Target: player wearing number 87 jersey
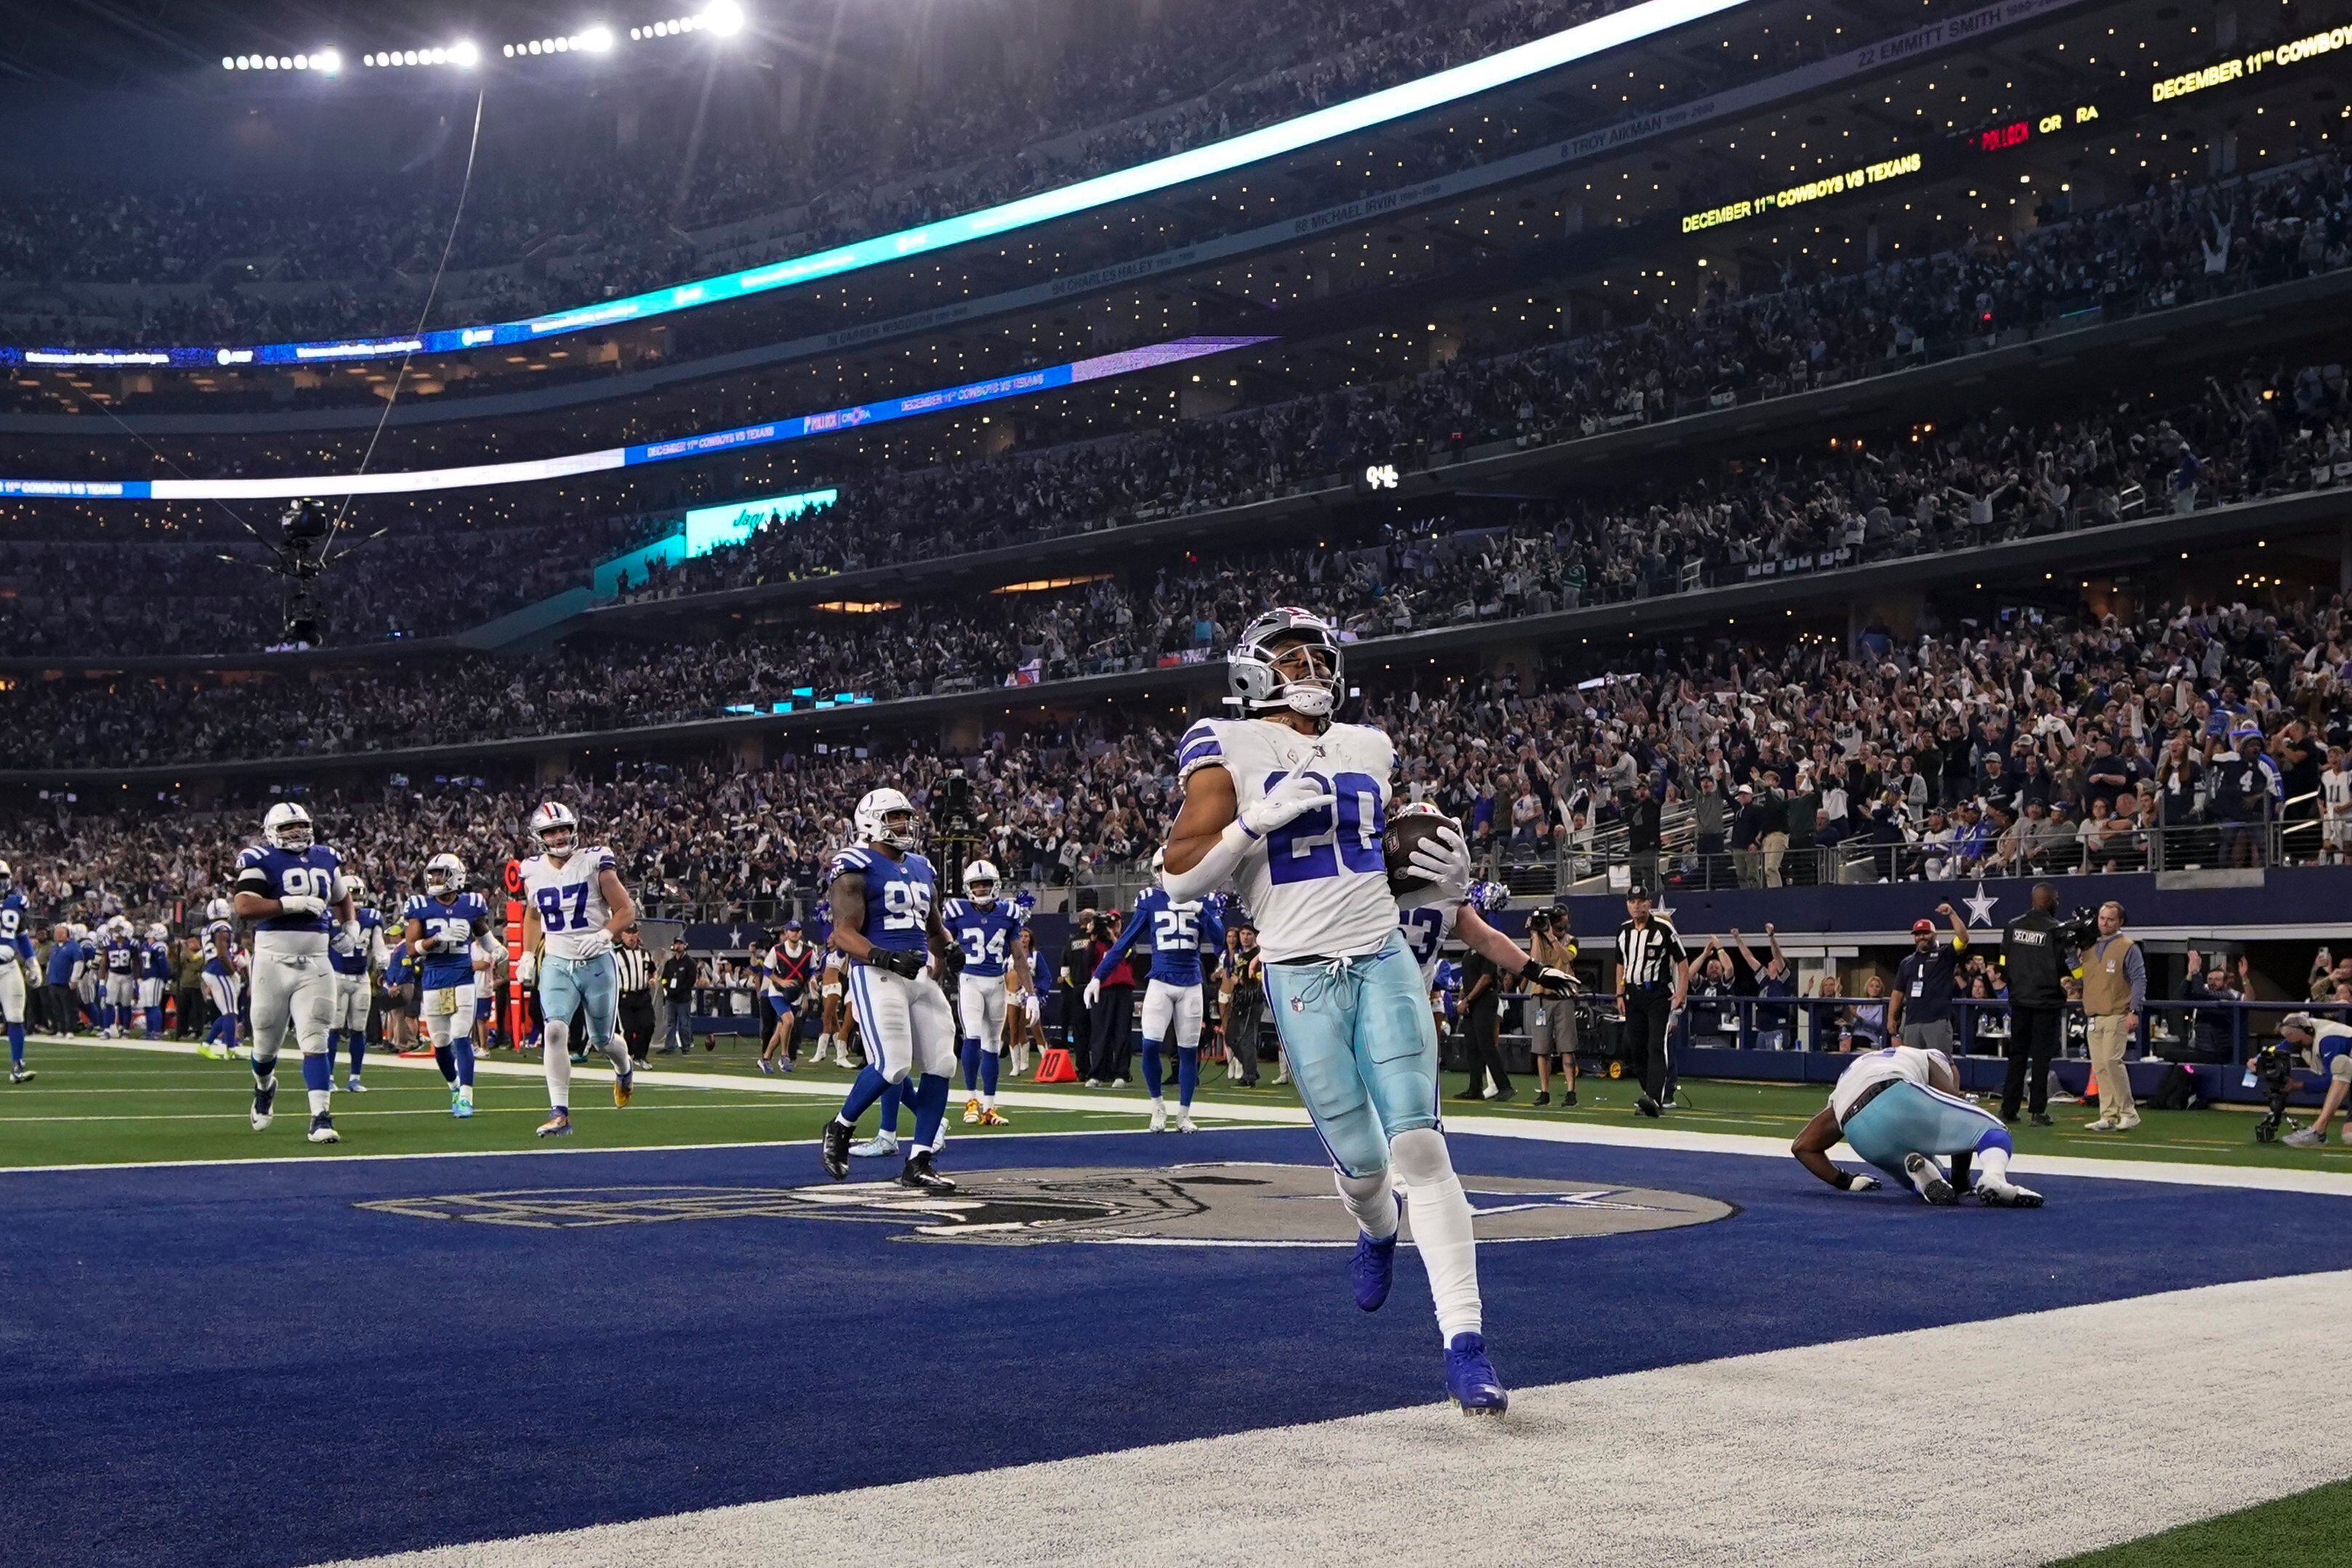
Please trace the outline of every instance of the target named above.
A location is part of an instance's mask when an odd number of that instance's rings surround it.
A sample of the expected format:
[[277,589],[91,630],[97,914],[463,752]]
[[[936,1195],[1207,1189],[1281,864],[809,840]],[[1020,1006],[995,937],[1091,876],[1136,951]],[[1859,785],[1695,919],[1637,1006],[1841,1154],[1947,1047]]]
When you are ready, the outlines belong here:
[[537,1131],[545,1137],[570,1132],[570,1030],[575,1012],[583,1014],[587,1046],[604,1053],[614,1066],[614,1104],[625,1107],[633,1094],[632,1062],[624,1040],[615,1029],[618,994],[613,935],[635,918],[634,903],[617,875],[614,858],[607,847],[581,847],[578,819],[569,807],[551,800],[537,808],[529,827],[542,852],[523,862],[519,871],[524,893],[524,963],[534,967],[545,1025],[542,1040],[551,1115]]
[[1181,741],[1177,766],[1184,800],[1165,848],[1163,883],[1171,900],[1192,901],[1232,883],[1258,925],[1266,988],[1289,1071],[1336,1167],[1339,1193],[1360,1229],[1350,1275],[1359,1305],[1372,1311],[1387,1297],[1401,1218],[1391,1171],[1403,1180],[1444,1346],[1448,1392],[1465,1412],[1500,1414],[1508,1400],[1486,1354],[1470,1205],[1451,1163],[1438,1118],[1436,1034],[1423,994],[1422,973],[1401,934],[1382,845],[1394,753],[1387,736],[1369,727],[1331,722],[1345,689],[1341,646],[1328,623],[1305,610],[1275,609],[1246,626],[1227,657],[1231,705],[1259,717],[1196,723]]
[[961,967],[962,953],[949,938],[935,904],[936,876],[929,861],[915,850],[920,841],[916,810],[902,791],[888,788],[871,790],[857,802],[854,820],[861,842],[835,855],[829,873],[830,944],[852,961],[846,978],[866,1042],[866,1062],[823,1137],[822,1164],[836,1181],[845,1176],[855,1123],[890,1087],[917,1078],[915,1145],[899,1179],[902,1185],[935,1192],[953,1191],[955,1185],[932,1168],[956,1054],[955,1021],[941,986],[926,971],[925,952],[934,955],[942,972]]

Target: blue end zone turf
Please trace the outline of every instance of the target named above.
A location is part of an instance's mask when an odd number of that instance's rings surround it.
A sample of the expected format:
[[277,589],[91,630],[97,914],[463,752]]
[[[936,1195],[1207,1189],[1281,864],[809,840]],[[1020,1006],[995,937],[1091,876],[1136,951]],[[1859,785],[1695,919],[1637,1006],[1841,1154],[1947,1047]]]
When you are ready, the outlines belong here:
[[[888,1482],[1430,1402],[1442,1396],[1439,1346],[1418,1264],[1405,1261],[1388,1308],[1367,1317],[1349,1301],[1344,1249],[1046,1245],[1019,1248],[891,1242],[892,1227],[759,1216],[557,1230],[453,1222],[356,1208],[358,1201],[540,1187],[803,1185],[822,1181],[814,1146],[507,1158],[0,1175],[9,1220],[0,1408],[0,1532],[11,1564],[291,1564]],[[1454,1144],[1464,1172],[1665,1187],[1737,1205],[1730,1218],[1679,1229],[1489,1248],[1481,1252],[1489,1337],[1507,1382],[1538,1384],[2267,1275],[2352,1267],[2343,1198],[2048,1177],[2042,1211],[1932,1210],[1899,1196],[1840,1196],[1783,1160],[1462,1137]],[[944,1163],[955,1172],[1056,1165],[1162,1166],[1180,1157],[1166,1137],[960,1140]],[[1210,1133],[1181,1141],[1181,1159],[1321,1162],[1310,1132]],[[1347,1239],[1336,1203],[1316,1221]]]

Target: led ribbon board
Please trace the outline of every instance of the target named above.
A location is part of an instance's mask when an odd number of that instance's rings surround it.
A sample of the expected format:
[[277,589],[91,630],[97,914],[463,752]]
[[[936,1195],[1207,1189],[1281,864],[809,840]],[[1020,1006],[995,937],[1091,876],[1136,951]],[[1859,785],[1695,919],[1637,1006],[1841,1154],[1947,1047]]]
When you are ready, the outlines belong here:
[[366,338],[251,346],[128,350],[0,349],[0,361],[41,366],[172,368],[332,363],[535,342],[555,335],[626,323],[777,290],[1013,232],[1219,174],[1497,89],[1591,56],[1750,3],[1747,0],[1647,0],[1622,11],[1446,70],[1203,146],[978,211],[795,258],[521,320],[388,338]]
[[0,478],[0,497],[98,499],[258,499],[421,493],[527,483],[685,459],[850,430],[1123,375],[1275,340],[1267,336],[1191,337],[1055,366],[833,411],[682,438],[539,459],[416,471],[355,476],[325,475],[253,479],[100,481]]

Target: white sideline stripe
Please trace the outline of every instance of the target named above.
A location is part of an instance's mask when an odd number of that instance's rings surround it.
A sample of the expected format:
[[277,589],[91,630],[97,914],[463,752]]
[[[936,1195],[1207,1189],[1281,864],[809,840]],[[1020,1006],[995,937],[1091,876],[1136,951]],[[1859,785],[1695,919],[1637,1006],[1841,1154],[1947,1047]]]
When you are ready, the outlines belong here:
[[[2352,1197],[2352,1172],[2229,1166],[2171,1161],[2140,1161],[2021,1154],[2011,1166],[2016,1173]],[[1447,1132],[1574,1145],[1789,1158],[1787,1144],[1776,1137],[1525,1119],[1473,1113],[1445,1117]],[[646,1087],[679,1086],[824,1098],[838,1097],[843,1085],[709,1073],[647,1071]],[[1310,1126],[1304,1108],[1213,1101],[1196,1103],[1196,1114],[1213,1122],[1260,1126]],[[1076,1103],[1066,1095],[1010,1091],[999,1093],[998,1102],[1009,1109],[1121,1113],[1118,1100]],[[230,1159],[0,1167],[0,1176],[16,1171],[92,1170],[274,1163],[269,1160]],[[33,1036],[45,1043],[194,1055],[193,1043]],[[476,1073],[541,1079],[542,1068],[525,1061],[496,1061],[478,1056]],[[403,1058],[386,1051],[374,1060],[393,1066],[423,1069],[435,1066],[429,1058]],[[459,1151],[427,1154],[333,1156],[380,1159],[476,1157]],[[611,1078],[610,1069],[575,1067],[575,1076]],[[781,1145],[745,1144],[667,1145],[677,1149]],[[1843,1143],[1831,1153],[1851,1164],[1859,1158]],[[562,1152],[611,1153],[618,1150],[581,1148]],[[995,1134],[990,1137],[1078,1134]],[[530,1151],[484,1150],[483,1155]]]
[[[1359,1568],[1402,1551],[1470,1563],[1872,1568],[1898,1563],[2037,1564],[2291,1493],[2352,1473],[2352,1425],[2317,1418],[2306,1399],[2261,1393],[2258,1368],[2295,1365],[2300,1387],[2335,1386],[2352,1375],[2352,1342],[2311,1332],[2352,1292],[2352,1272],[2256,1281],[1520,1390],[1504,1421],[1469,1420],[1440,1404],[1049,1462],[361,1560],[367,1568],[698,1568],[755,1563],[1015,1564],[1163,1568],[1165,1564]],[[1435,1377],[1435,1354],[1412,1373]]]

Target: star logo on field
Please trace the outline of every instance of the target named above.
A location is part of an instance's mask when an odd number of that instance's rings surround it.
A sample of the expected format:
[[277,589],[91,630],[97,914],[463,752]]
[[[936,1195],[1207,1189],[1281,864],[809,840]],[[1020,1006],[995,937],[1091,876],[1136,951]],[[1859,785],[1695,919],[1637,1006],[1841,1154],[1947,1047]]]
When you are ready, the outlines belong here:
[[1978,881],[1976,894],[1962,900],[1969,911],[1969,925],[1992,925],[1991,915],[1998,898],[1986,893],[1982,878]]

